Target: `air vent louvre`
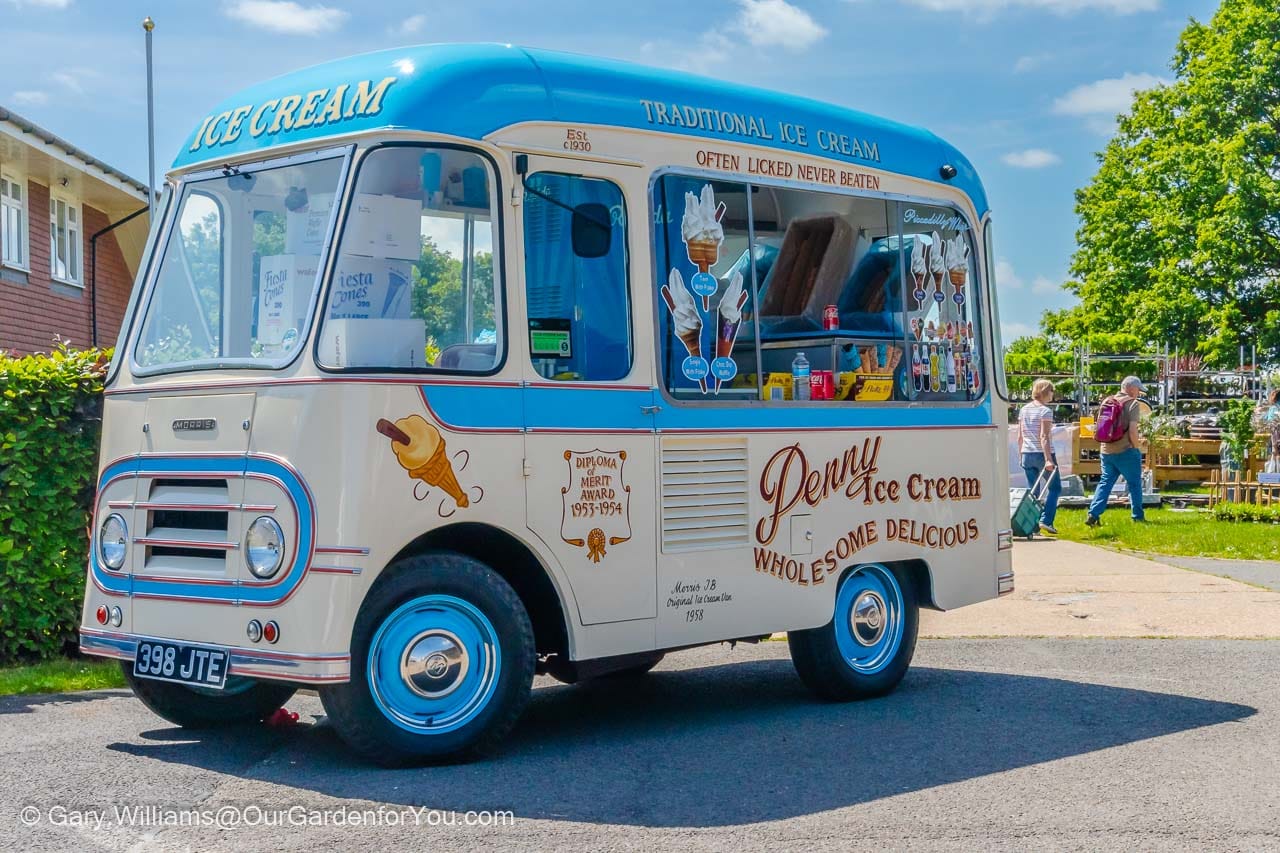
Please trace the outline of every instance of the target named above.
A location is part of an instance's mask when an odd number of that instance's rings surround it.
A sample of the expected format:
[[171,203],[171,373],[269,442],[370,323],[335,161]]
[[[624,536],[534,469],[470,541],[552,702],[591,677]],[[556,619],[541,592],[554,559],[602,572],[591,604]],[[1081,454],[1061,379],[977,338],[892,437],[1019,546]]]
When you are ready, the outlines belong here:
[[745,439],[717,439],[712,441],[689,439],[664,439],[661,447],[663,551],[668,552],[720,549],[747,546],[749,541],[748,459]]

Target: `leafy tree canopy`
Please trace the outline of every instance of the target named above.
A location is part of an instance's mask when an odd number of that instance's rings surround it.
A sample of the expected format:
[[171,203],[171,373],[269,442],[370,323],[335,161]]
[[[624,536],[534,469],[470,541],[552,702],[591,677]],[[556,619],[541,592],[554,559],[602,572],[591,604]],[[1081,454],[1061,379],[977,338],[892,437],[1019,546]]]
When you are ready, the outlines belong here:
[[1046,314],[1043,327],[1051,335],[1079,342],[1093,333],[1130,333],[1142,347],[1169,346],[1203,355],[1208,366],[1233,366],[1240,345],[1258,344],[1259,360],[1274,362],[1280,355],[1280,6],[1273,0],[1224,0],[1208,25],[1193,20],[1182,34],[1172,62],[1174,82],[1136,94],[1131,112],[1119,118],[1119,130],[1100,157],[1100,167],[1091,184],[1077,192],[1077,211],[1081,220],[1068,288],[1082,300],[1077,307]]

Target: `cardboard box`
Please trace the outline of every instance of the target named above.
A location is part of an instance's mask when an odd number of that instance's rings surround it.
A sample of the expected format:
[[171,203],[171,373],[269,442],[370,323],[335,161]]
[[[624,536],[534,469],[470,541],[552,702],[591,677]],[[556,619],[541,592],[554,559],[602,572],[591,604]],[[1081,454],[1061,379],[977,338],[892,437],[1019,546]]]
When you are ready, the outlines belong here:
[[319,255],[323,248],[334,198],[333,194],[315,194],[309,196],[308,210],[301,212],[286,212],[285,252],[289,254]]
[[301,329],[315,285],[318,265],[318,256],[286,254],[262,257],[260,261],[259,273],[257,327],[257,342],[268,348],[279,347],[289,329]]
[[426,331],[422,319],[400,320],[374,319],[340,319],[326,321],[323,327],[320,348],[321,364],[334,367],[425,368]]
[[422,205],[421,199],[358,193],[346,224],[342,247],[342,253],[416,261],[421,255],[421,227]]
[[409,319],[412,307],[412,286],[413,264],[408,261],[344,254],[339,257],[332,280],[328,302],[328,318],[333,319]]

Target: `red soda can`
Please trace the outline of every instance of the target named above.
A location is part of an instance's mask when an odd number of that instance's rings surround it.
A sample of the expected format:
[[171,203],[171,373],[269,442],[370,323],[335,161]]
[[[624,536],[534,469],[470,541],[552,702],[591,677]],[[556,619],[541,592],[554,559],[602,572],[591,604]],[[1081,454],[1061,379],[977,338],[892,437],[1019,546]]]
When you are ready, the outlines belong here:
[[822,371],[817,370],[813,370],[810,375],[810,400],[817,401],[825,399],[823,395],[825,386],[821,375]]
[[825,306],[823,313],[823,330],[838,330],[840,327],[839,313],[836,304],[829,304]]

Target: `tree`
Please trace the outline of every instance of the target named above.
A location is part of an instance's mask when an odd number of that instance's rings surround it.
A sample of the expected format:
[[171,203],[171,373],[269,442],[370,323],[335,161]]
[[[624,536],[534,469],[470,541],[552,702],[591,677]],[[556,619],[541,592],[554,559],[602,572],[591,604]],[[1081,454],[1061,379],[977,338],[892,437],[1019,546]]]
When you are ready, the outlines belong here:
[[1224,0],[1208,25],[1193,20],[1182,34],[1172,62],[1173,83],[1136,94],[1130,114],[1120,117],[1118,132],[1100,156],[1100,167],[1091,184],[1076,193],[1080,225],[1068,288],[1082,300],[1076,307],[1046,314],[1043,325],[1048,333],[1076,341],[1095,332],[1129,332],[1147,346],[1168,345],[1201,354],[1210,366],[1234,365],[1239,346],[1257,344],[1260,360],[1275,362],[1280,354],[1280,7],[1274,0]]
[[461,261],[446,250],[440,249],[432,238],[424,236],[422,251],[413,273],[412,316],[422,318],[429,337],[441,348],[458,343],[471,342],[482,330],[495,330],[494,319],[493,261],[491,252],[474,253],[470,278],[472,319],[471,332],[468,337]]

